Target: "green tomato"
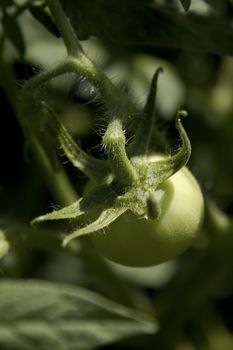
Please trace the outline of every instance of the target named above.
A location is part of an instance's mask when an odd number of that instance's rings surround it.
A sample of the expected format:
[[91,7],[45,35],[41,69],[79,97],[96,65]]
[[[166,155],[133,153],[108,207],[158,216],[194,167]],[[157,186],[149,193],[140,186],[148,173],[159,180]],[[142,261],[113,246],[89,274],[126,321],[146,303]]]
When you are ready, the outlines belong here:
[[[104,233],[93,233],[91,237],[95,246],[99,253],[112,261],[123,265],[135,267],[144,267],[159,264],[174,258],[191,246],[199,230],[203,220],[204,206],[203,196],[199,186],[196,180],[187,168],[184,167],[163,183],[155,192],[161,211],[159,218],[152,220],[148,220],[144,218],[139,218],[129,212],[124,214],[110,225],[108,230]],[[162,159],[161,155],[154,155],[146,158],[146,161],[156,161]]]

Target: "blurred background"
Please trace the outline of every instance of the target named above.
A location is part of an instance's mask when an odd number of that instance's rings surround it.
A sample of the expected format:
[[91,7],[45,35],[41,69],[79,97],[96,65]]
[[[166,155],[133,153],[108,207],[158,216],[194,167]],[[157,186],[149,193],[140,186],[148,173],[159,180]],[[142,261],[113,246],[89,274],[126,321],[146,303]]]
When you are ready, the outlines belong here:
[[[208,202],[204,226],[195,245],[176,260],[154,267],[141,269],[127,268],[107,262],[114,272],[132,292],[142,308],[159,316],[162,330],[158,336],[139,336],[104,348],[109,349],[233,350],[233,238],[233,134],[233,30],[232,25],[233,1],[192,1],[190,11],[186,13],[179,1],[112,1],[96,0],[88,3],[80,1],[78,7],[76,3],[62,1],[64,7],[77,27],[85,52],[106,74],[116,85],[125,91],[139,108],[143,106],[148,92],[152,76],[158,67],[163,67],[164,73],[159,77],[157,101],[157,126],[165,145],[164,150],[168,153],[180,144],[174,125],[174,116],[178,108],[186,109],[190,116],[183,122],[192,144],[192,155],[188,166],[196,177]],[[47,187],[41,171],[24,139],[23,133],[16,117],[13,100],[17,98],[14,91],[21,88],[24,82],[39,72],[49,68],[63,59],[66,53],[62,40],[52,34],[56,29],[47,30],[34,14],[32,9],[24,9],[17,17],[18,39],[2,25],[1,32],[0,104],[1,108],[0,147],[1,170],[0,175],[0,226],[3,231],[9,229],[15,232],[28,230],[30,220],[48,211],[57,204]],[[101,278],[87,258],[71,256],[38,248],[15,245],[0,262],[0,278],[35,278],[84,286],[121,303],[108,285],[100,282]],[[100,149],[101,131],[104,125],[101,102],[95,89],[73,75],[67,75],[53,81],[49,87],[51,101],[74,138],[86,151],[98,157],[103,157]],[[69,164],[62,153],[58,151],[67,174],[81,196],[87,179]],[[6,6],[1,0],[2,18],[5,10],[9,16],[27,3],[10,1]],[[5,84],[6,72],[16,84],[7,89]],[[150,151],[157,150],[157,145],[152,143]],[[129,126],[129,138],[134,132]],[[34,3],[35,7],[41,5],[39,1]]]

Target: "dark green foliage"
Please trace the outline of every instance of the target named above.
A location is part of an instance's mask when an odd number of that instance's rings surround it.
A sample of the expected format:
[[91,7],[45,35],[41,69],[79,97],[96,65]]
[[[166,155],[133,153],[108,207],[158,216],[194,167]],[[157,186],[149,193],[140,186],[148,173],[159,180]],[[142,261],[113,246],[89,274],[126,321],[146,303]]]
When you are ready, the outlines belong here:
[[5,14],[2,19],[2,22],[5,34],[12,43],[18,52],[21,57],[22,58],[23,58],[25,50],[25,45],[23,36],[20,27],[15,19]]
[[38,21],[50,32],[57,37],[61,36],[60,35],[58,30],[54,22],[52,21],[51,17],[47,11],[46,12],[45,4],[42,4],[33,3],[29,4],[28,8],[30,12],[35,18]]
[[0,0],[0,6],[3,8],[5,8],[12,5],[14,3],[13,0]]
[[[164,2],[157,0],[153,2],[149,0],[145,1],[117,0],[93,0],[91,5],[86,1],[72,1],[62,0],[62,3],[80,39],[87,39],[92,36],[96,36],[108,45],[129,48],[133,46],[158,46],[182,49],[194,51],[214,53],[222,55],[233,55],[233,30],[229,22],[227,21],[209,5],[205,3],[206,11],[193,11],[187,14],[179,12],[174,1]],[[203,3],[203,0],[196,0],[194,4]]]

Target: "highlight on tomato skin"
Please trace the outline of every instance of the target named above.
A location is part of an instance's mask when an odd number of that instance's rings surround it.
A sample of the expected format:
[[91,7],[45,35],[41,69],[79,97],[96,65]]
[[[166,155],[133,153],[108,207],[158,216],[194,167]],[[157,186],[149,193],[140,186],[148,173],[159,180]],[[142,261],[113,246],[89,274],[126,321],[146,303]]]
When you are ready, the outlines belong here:
[[[105,233],[95,233],[91,235],[94,244],[98,252],[111,261],[127,266],[138,267],[143,267],[156,265],[175,258],[189,248],[193,243],[198,234],[203,221],[204,209],[204,202],[202,193],[196,180],[189,170],[185,166],[160,186],[155,192],[159,204],[161,209],[161,214],[158,219],[152,220],[137,217],[129,212],[123,215],[110,225]],[[154,155],[150,160],[154,162],[162,157]]]

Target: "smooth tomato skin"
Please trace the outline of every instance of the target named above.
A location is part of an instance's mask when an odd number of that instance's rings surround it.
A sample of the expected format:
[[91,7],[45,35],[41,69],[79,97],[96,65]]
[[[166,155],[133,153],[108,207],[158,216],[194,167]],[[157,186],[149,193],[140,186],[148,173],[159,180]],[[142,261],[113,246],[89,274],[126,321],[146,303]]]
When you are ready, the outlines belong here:
[[[105,257],[117,263],[128,266],[137,267],[144,267],[159,264],[174,258],[191,246],[199,230],[203,220],[204,204],[202,193],[196,180],[187,168],[184,167],[162,184],[156,192],[158,197],[161,210],[161,214],[159,218],[154,220],[141,219],[128,212],[112,223],[106,231],[106,233],[93,233],[91,236],[96,249]],[[151,161],[160,160],[161,156],[154,156],[150,157]]]

